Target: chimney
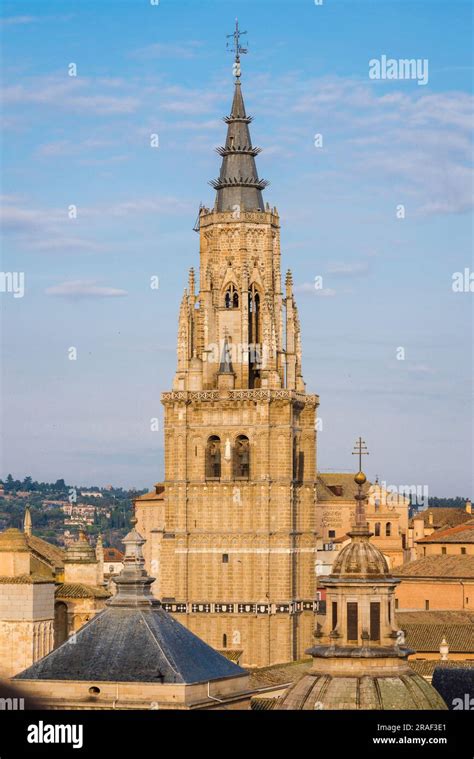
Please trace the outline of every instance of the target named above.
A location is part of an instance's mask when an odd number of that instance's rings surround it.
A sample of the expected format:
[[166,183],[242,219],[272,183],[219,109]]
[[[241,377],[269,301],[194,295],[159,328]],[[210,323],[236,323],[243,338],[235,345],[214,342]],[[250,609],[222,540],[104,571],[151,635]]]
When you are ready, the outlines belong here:
[[472,505],[470,499],[468,499],[466,500],[465,509],[466,513],[471,514],[472,512]]
[[433,514],[431,510],[429,513],[429,525],[432,526],[433,526],[434,521],[433,518]]

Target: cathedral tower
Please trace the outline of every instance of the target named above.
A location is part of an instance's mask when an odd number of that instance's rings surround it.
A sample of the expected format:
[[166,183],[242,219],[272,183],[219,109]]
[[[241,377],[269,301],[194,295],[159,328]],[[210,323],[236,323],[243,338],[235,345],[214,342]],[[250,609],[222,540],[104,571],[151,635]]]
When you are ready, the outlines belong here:
[[279,215],[261,197],[267,183],[258,176],[255,159],[260,150],[252,145],[241,85],[239,31],[236,27],[233,100],[230,115],[224,118],[227,128],[225,144],[217,150],[222,159],[219,178],[211,182],[216,191],[214,208],[201,208],[197,225],[200,238],[199,276],[191,269],[179,312],[176,374],[171,392],[162,393],[165,421],[165,481],[155,494],[136,501],[139,525],[149,544],[147,560],[165,607],[214,648],[241,651],[241,663],[260,666],[298,658],[310,644],[313,626],[313,601],[315,597],[315,504],[316,452],[315,415],[319,397],[306,393],[302,373],[300,328],[290,272],[286,275],[284,292],[281,285]]

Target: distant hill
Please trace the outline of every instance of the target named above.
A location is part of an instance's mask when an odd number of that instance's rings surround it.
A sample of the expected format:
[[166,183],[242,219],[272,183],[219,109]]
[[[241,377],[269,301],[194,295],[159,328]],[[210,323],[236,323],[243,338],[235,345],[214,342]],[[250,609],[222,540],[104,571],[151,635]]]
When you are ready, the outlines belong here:
[[466,502],[468,499],[467,497],[443,498],[433,497],[429,497],[429,508],[456,508],[465,509]]

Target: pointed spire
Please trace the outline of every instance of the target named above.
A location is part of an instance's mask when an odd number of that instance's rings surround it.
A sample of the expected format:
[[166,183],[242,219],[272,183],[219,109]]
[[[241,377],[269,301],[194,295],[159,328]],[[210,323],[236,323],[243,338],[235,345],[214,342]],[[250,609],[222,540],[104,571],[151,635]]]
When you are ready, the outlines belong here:
[[32,534],[32,524],[31,513],[29,505],[27,505],[25,509],[23,526],[23,530],[25,534],[31,536]]
[[236,55],[234,66],[235,80],[233,101],[230,115],[223,118],[228,126],[225,146],[217,148],[217,152],[222,156],[222,162],[219,178],[209,183],[217,190],[216,201],[216,211],[227,211],[261,211],[265,210],[262,194],[262,190],[268,185],[268,181],[259,179],[255,162],[255,157],[262,150],[252,145],[249,129],[249,123],[253,120],[246,113],[242,92],[240,78],[240,53],[247,51],[239,46],[239,38],[241,34],[236,23],[236,30],[233,35]]

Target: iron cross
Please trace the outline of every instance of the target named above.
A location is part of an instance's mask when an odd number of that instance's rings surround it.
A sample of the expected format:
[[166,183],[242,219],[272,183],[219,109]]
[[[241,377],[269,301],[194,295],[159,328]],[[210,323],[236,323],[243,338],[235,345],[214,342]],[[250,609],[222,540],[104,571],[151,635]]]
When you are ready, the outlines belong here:
[[365,441],[364,442],[360,436],[356,443],[352,455],[359,455],[359,471],[362,471],[362,455],[369,455]]

